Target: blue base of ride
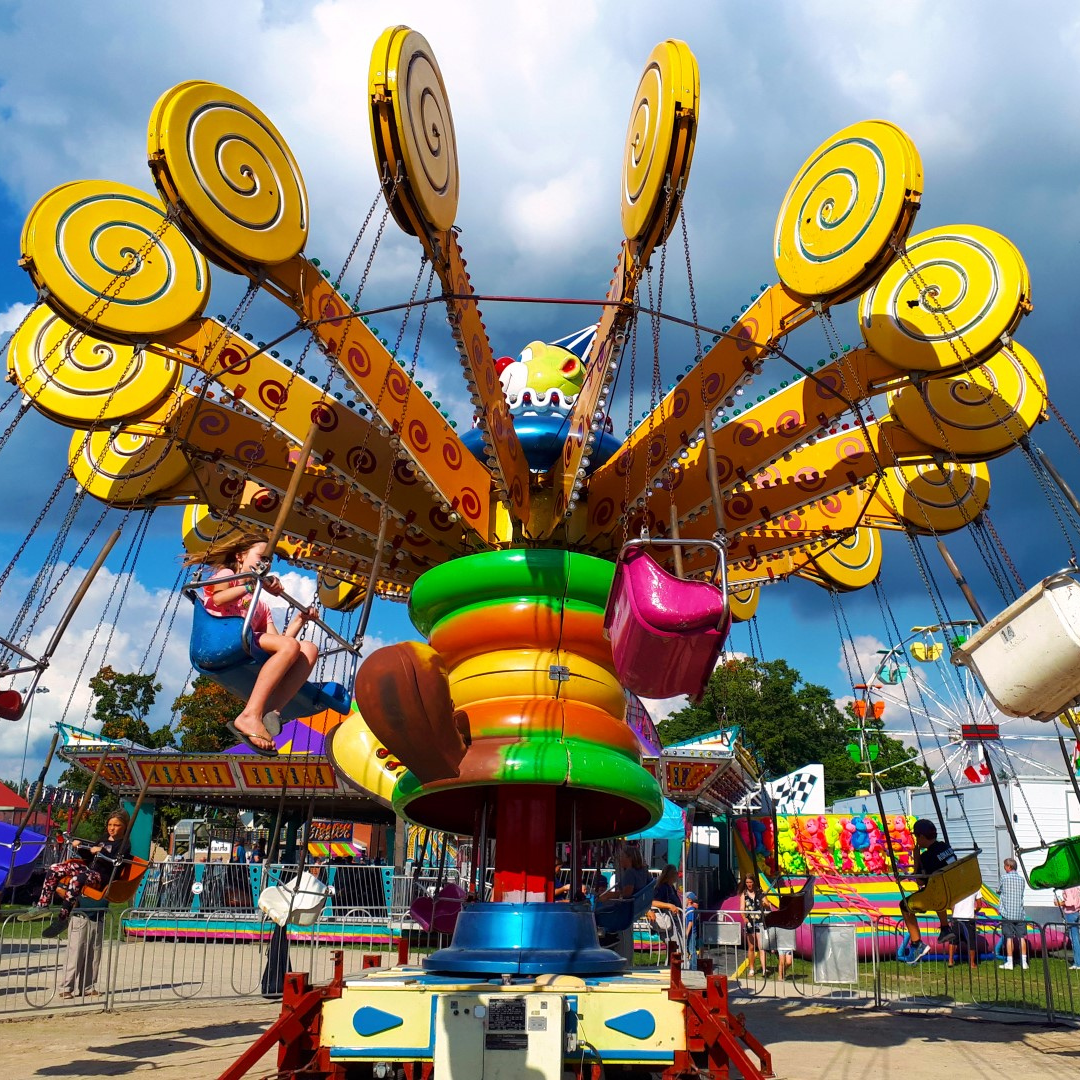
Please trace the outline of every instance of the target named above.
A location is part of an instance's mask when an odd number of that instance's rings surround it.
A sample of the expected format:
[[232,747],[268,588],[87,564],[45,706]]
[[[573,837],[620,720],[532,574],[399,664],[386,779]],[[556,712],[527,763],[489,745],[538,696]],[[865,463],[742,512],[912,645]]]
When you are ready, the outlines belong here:
[[534,976],[548,974],[599,975],[623,973],[628,965],[620,955],[599,945],[592,911],[587,904],[555,903],[510,904],[506,903],[481,903],[467,906],[460,913],[451,945],[432,954],[423,962],[426,971],[449,975],[482,975],[498,974]]
[[[250,696],[262,665],[270,655],[253,644],[246,648],[242,635],[243,619],[235,616],[212,616],[201,603],[194,599],[193,621],[190,648],[191,663],[196,671],[211,678],[225,689],[246,701]],[[279,710],[284,722],[307,717],[328,710],[347,715],[351,706],[350,690],[336,682],[318,683],[306,682],[288,705]]]
[[[560,455],[569,429],[566,417],[551,415],[547,416],[513,416],[514,429],[523,450],[530,470],[547,472]],[[605,462],[620,448],[620,440],[605,432],[597,435],[590,456],[590,463],[586,470],[589,474]],[[486,462],[486,455],[482,433],[477,427],[462,434],[462,442],[479,461]]]
[[34,863],[46,842],[46,836],[24,829],[15,841],[18,830],[17,825],[0,822],[0,888],[16,888],[27,883],[32,873]]

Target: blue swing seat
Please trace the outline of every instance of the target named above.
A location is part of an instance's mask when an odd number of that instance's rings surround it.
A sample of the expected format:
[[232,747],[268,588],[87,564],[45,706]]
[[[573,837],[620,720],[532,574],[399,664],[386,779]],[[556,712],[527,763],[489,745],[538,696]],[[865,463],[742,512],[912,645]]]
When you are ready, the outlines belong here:
[[[214,616],[209,613],[199,599],[188,593],[195,606],[190,645],[190,661],[196,671],[207,676],[227,690],[246,701],[252,692],[261,666],[271,655],[243,637],[243,618],[236,616]],[[291,701],[279,711],[284,722],[312,716],[327,710],[347,715],[351,707],[351,695],[349,689],[337,682],[314,683],[306,682]]]
[[595,921],[598,928],[608,933],[618,933],[628,929],[651,908],[656,882],[654,878],[636,893],[628,897],[605,902],[594,910]]
[[47,840],[46,836],[24,829],[16,842],[15,838],[19,828],[13,824],[0,822],[0,888],[16,888],[26,883],[32,874],[34,863],[41,852]]

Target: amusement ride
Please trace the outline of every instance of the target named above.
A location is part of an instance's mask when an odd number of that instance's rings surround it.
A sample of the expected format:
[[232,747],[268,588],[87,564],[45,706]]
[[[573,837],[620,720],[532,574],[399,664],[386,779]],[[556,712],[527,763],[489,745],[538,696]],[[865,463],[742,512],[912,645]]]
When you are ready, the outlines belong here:
[[[596,928],[623,932],[650,905],[652,885],[603,909],[554,901],[555,845],[569,842],[576,887],[583,843],[641,832],[661,818],[664,798],[731,809],[759,784],[753,759],[732,739],[647,757],[626,720],[627,692],[649,698],[701,695],[734,621],[751,620],[773,583],[798,575],[837,595],[877,583],[884,532],[900,532],[922,568],[924,543],[969,528],[988,546],[989,461],[1019,449],[1064,521],[1074,525],[1080,506],[1029,436],[1053,410],[1039,363],[1013,336],[1032,307],[1028,269],[1012,242],[981,224],[914,230],[924,188],[920,155],[905,131],[882,119],[856,123],[823,141],[798,170],[780,205],[772,250],[778,279],[717,327],[698,317],[683,208],[701,109],[698,64],[685,42],[667,39],[651,51],[632,103],[622,170],[621,238],[610,282],[587,332],[499,358],[490,341],[471,280],[456,222],[459,176],[453,119],[439,66],[424,36],[397,25],[375,42],[366,84],[379,191],[343,266],[330,269],[305,253],[311,215],[301,170],[281,133],[255,104],[219,84],[190,80],[163,93],[149,117],[148,157],[153,193],[101,179],[67,182],[40,197],[23,226],[21,261],[41,297],[11,339],[7,368],[23,404],[72,431],[67,467],[84,495],[143,520],[156,507],[182,507],[185,550],[205,553],[246,531],[263,530],[272,556],[317,572],[320,605],[352,616],[348,629],[316,619],[341,681],[310,681],[280,718],[284,724],[321,713],[335,799],[388,809],[415,825],[471,839],[473,902],[456,899],[452,941],[416,966],[337,974],[327,987],[289,975],[282,1018],[226,1076],[237,1076],[280,1039],[280,1066],[306,1076],[533,1077],[597,1076],[616,1063],[631,1075],[771,1075],[769,1055],[727,1006],[727,980],[708,969],[640,972],[598,941]],[[1080,696],[1080,648],[1062,627],[1077,620],[1080,589],[1071,568],[1028,590],[1011,580],[1006,610],[949,647],[951,660],[975,673],[1003,712],[1051,721]],[[243,696],[266,660],[245,617],[208,618],[198,575],[177,585],[194,603],[192,666]],[[463,433],[424,386],[419,343],[441,305],[476,416]],[[363,303],[375,246],[391,218],[420,248],[413,294],[397,311],[369,311]],[[671,386],[661,371],[665,260],[672,242],[687,253],[693,346]],[[424,640],[361,652],[374,597],[403,601]],[[25,647],[33,611],[57,592],[50,570],[2,640],[10,670],[40,678],[49,658]],[[290,753],[244,759],[255,786],[307,799],[318,781]],[[908,897],[919,912],[978,887],[978,866],[966,855]],[[266,344],[244,334],[243,319],[262,296],[284,306],[291,329]],[[1039,856],[1060,881],[1080,881],[1079,838],[1050,839]],[[237,275],[246,289],[230,317],[207,317],[212,273]],[[795,927],[813,902],[813,883],[787,882],[777,920]],[[253,596],[281,590],[267,561],[235,576]],[[855,300],[861,345],[843,346],[831,310]],[[799,361],[796,332],[812,324],[826,337],[828,357]],[[890,682],[906,661],[899,645],[861,683]],[[26,700],[10,691],[0,703],[17,720]],[[160,764],[130,781],[141,799]],[[293,336],[304,343],[295,362],[278,354]],[[300,900],[280,895],[286,923]],[[936,594],[937,625],[953,625]]]

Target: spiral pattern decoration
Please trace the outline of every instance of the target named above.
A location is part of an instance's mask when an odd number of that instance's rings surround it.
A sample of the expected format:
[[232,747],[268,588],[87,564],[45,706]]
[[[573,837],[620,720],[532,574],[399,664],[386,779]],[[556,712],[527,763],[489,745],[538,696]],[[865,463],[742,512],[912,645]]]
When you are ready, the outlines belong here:
[[[449,101],[440,68],[425,37],[407,27],[399,26],[386,30],[373,49],[369,74],[369,88],[376,105],[373,115],[372,133],[375,152],[382,174],[395,176],[400,162],[407,182],[399,186],[395,197],[408,200],[412,213],[436,231],[446,231],[454,224],[458,204],[459,178],[456,139]],[[410,233],[415,231],[405,217],[392,205],[397,220]]]
[[963,528],[971,524],[988,503],[990,492],[989,470],[985,463],[978,462],[965,465],[945,463],[944,469],[933,463],[901,466],[884,470],[881,487],[877,497],[890,514],[902,524],[924,534],[946,533]]
[[208,505],[191,503],[184,508],[182,520],[182,540],[185,551],[189,554],[203,553],[213,544],[227,543],[231,537],[239,537],[241,530],[213,516]]
[[889,363],[904,370],[949,373],[991,355],[1000,345],[1002,335],[1012,333],[1025,313],[1030,310],[1030,279],[1025,263],[1015,246],[998,232],[978,226],[966,225],[929,230],[910,239],[904,252],[859,301],[860,325],[865,341]]
[[842,591],[851,591],[865,587],[873,582],[880,572],[882,561],[882,550],[880,540],[875,530],[868,528],[858,528],[853,534],[822,553],[810,557],[816,571],[826,585]]
[[202,313],[209,296],[209,273],[205,260],[167,217],[159,199],[126,185],[99,181],[83,181],[57,186],[34,205],[24,224],[21,241],[24,264],[36,286],[47,293],[47,304],[68,322],[81,328],[90,326],[96,336],[122,341],[165,335]]
[[[672,190],[680,192],[691,162],[700,94],[699,71],[695,57],[684,42],[669,39],[658,44],[649,56],[635,95],[627,132],[622,175],[622,224],[625,236],[631,241],[643,239],[660,219],[667,218],[669,232],[674,225],[679,209],[677,198],[667,207],[667,181],[674,165],[682,171],[670,177]],[[679,119],[690,122],[683,162],[674,161]]]
[[988,360],[967,372],[925,380],[918,386],[908,385],[888,395],[890,412],[903,427],[921,441],[959,459],[984,460],[1012,449],[1043,416],[1047,401],[1047,385],[1040,366],[1028,350],[1014,342],[1010,347],[1001,349]]
[[178,385],[181,367],[169,359],[126,345],[112,344],[82,333],[43,305],[35,309],[11,339],[8,352],[9,373],[22,391],[39,411],[64,426],[85,427],[95,423],[108,425],[140,416],[156,408]]
[[918,152],[908,136],[897,126],[878,120],[858,123],[835,134],[812,153],[789,187],[780,209],[774,236],[774,260],[780,279],[789,289],[807,297],[835,302],[857,294],[876,278],[892,257],[892,244],[902,241],[909,231],[921,197],[922,167]]
[[90,432],[76,431],[70,443],[69,460],[75,479],[89,494],[111,505],[130,505],[171,487],[188,473],[188,464],[178,442],[130,431],[122,431],[114,436],[107,429]]
[[261,111],[240,95],[214,83],[191,80],[168,90],[158,101],[149,120],[148,151],[156,185],[185,228],[207,254],[228,265],[275,264],[289,260],[304,248],[309,225],[308,199],[299,166],[279,131]]

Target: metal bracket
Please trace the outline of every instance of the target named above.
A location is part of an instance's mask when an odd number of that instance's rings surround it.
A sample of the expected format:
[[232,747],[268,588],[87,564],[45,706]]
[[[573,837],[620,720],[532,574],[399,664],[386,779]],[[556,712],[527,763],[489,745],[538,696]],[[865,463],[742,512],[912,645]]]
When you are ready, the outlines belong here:
[[572,676],[567,666],[554,664],[549,666],[549,679],[558,683],[568,682]]

